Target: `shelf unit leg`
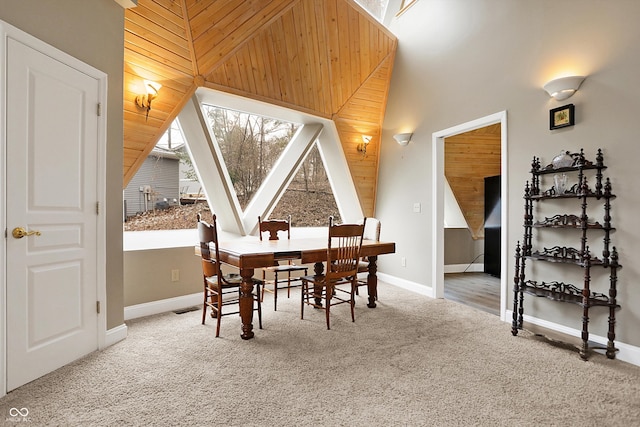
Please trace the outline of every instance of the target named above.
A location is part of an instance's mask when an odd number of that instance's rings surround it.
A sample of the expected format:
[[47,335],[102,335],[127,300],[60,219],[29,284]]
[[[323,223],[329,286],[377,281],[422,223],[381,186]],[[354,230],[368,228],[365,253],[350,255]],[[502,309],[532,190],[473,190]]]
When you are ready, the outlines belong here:
[[520,253],[520,245],[518,241],[516,248],[516,256],[515,254],[516,261],[513,290],[514,294],[513,299],[512,328],[512,335],[515,336],[518,334],[518,307],[519,287]]
[[514,297],[514,308],[513,312],[512,329],[511,331],[513,336],[515,336],[518,334],[517,313],[517,292],[516,290]]
[[608,341],[607,345],[606,356],[610,359],[614,359],[616,354],[616,349],[614,344],[615,336],[615,309],[616,311],[615,302],[615,296],[613,299],[614,303],[610,305],[609,311],[608,324],[609,328],[608,329],[608,335],[607,333]]
[[582,325],[582,331],[581,335],[582,341],[582,346],[580,352],[580,356],[583,360],[587,360],[589,355],[589,350],[588,341],[589,337],[588,326],[589,321],[588,310],[588,306],[585,305],[583,310]]
[[[582,347],[580,353],[580,357],[584,360],[588,360],[588,349],[589,351],[588,343],[589,333],[588,329],[590,300],[591,293],[590,289],[591,275],[590,255],[589,248],[583,239],[582,247],[582,251],[583,260],[586,266],[584,270],[584,286],[582,290],[582,305],[583,309],[582,324]],[[583,213],[586,208],[586,206],[583,206]]]
[[524,293],[522,287],[525,282],[525,262],[522,258],[520,269],[520,274],[519,283],[520,281],[519,290],[519,302],[518,315],[517,328],[522,330],[523,326],[524,300]]
[[614,245],[611,256],[610,275],[609,303],[608,332],[608,339],[606,355],[610,360],[615,358],[616,351],[614,343],[615,337],[615,313],[617,306],[617,269],[619,268],[618,261],[618,254]]

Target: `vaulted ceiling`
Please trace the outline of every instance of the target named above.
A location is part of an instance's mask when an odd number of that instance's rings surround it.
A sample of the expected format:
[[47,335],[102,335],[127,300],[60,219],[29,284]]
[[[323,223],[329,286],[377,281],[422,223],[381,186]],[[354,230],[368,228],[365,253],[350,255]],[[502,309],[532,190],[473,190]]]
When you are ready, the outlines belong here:
[[[334,121],[365,215],[374,215],[380,136],[397,42],[394,36],[352,0],[139,0],[137,7],[125,11],[124,126],[124,186],[128,183],[153,147],[198,87],[205,87],[285,107]],[[134,102],[136,95],[144,93],[143,78],[163,84],[148,116]],[[364,134],[373,136],[365,158],[356,149]]]
[[468,226],[474,240],[484,238],[484,222],[485,218],[484,201],[484,178],[501,174],[501,124],[498,123],[464,133],[445,138],[445,175]]

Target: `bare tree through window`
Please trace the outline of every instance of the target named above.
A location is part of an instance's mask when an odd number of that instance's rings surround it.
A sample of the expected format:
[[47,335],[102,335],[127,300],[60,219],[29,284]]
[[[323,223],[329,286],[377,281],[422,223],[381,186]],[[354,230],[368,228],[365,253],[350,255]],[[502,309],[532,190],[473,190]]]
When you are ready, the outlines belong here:
[[[297,124],[208,105],[204,105],[204,111],[214,136],[219,146],[241,209],[246,208],[286,147],[301,125]],[[324,165],[316,144],[314,144],[269,218],[284,218],[291,214],[294,227],[326,226],[330,215],[340,222],[340,216]],[[195,211],[200,212],[208,210],[205,201],[191,198],[188,205],[185,198],[179,206],[161,211],[146,212],[138,218],[128,218],[125,224],[125,230],[173,229],[194,228]],[[191,160],[181,144],[171,142],[171,149],[175,151],[183,164],[182,171],[193,171]],[[167,144],[165,137],[163,144]]]

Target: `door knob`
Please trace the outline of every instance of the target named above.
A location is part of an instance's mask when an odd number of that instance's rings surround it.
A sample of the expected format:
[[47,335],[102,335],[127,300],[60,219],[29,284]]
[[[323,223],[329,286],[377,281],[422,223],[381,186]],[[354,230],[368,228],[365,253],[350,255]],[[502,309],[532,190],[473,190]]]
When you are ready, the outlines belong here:
[[27,231],[25,228],[21,227],[17,227],[13,229],[12,234],[14,238],[18,239],[22,238],[26,236],[34,235],[39,236],[41,235],[41,232],[36,230],[31,231]]

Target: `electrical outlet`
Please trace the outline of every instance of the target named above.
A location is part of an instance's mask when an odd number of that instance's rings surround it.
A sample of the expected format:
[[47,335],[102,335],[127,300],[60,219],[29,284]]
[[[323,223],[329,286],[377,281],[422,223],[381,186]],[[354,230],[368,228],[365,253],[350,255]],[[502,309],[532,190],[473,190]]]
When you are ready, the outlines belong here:
[[174,282],[178,282],[179,280],[179,271],[178,269],[175,269],[171,270],[171,281]]
[[401,265],[402,267],[406,267],[406,259],[405,257],[401,257]]

